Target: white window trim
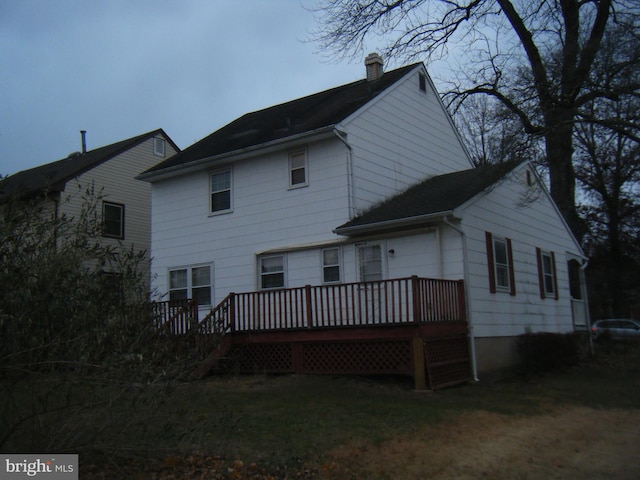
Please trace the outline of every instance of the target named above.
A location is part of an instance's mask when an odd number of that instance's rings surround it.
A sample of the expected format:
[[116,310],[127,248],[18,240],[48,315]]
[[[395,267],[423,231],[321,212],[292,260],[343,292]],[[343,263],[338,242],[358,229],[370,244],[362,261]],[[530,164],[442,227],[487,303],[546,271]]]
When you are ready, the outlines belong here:
[[102,237],[123,240],[125,239],[125,205],[121,203],[106,201],[102,201],[102,213],[103,223],[105,222],[106,212],[105,214],[106,207],[112,207],[120,209],[120,230],[119,234],[115,235],[111,234],[105,232],[104,227],[103,228]]
[[[295,189],[305,187],[309,185],[308,151],[305,149],[290,152],[288,156],[288,168],[287,172],[288,178],[288,189]],[[292,165],[292,159],[297,156],[302,155],[304,159],[304,165],[305,181],[300,183],[294,184],[292,182],[292,174],[293,170]]]
[[155,156],[164,157],[166,156],[166,142],[163,138],[155,137],[153,139],[153,153]]
[[[187,272],[187,283],[186,287],[187,293],[187,299],[193,299],[193,284],[192,275],[193,269],[203,267],[209,267],[209,279],[210,297],[211,303],[199,305],[200,308],[211,307],[214,301],[214,263],[203,263],[201,264],[185,265],[181,266],[169,267],[167,270],[167,297],[170,298],[171,290],[171,272],[175,271],[186,270]],[[202,284],[201,286],[196,286],[196,288],[203,288]]]
[[[214,216],[226,214],[233,212],[234,206],[234,180],[233,171],[231,167],[222,169],[209,172],[208,179],[208,206],[209,216]],[[224,210],[212,211],[212,203],[211,198],[213,193],[211,184],[213,176],[225,173],[227,172],[230,174],[229,199],[229,208]],[[220,192],[224,190],[219,190]]]
[[[281,254],[260,255],[257,259],[257,284],[258,290],[279,290],[277,289],[287,288],[287,255],[283,253]],[[275,287],[263,287],[262,284],[263,275],[262,270],[262,260],[269,258],[275,258],[280,256],[282,259],[282,267],[283,285]],[[272,274],[276,272],[271,272]]]
[[[507,242],[506,238],[494,235],[493,238],[494,265],[493,265],[495,277],[495,286],[497,291],[510,292],[512,287],[511,285],[510,270],[511,267],[509,263],[509,251]],[[496,251],[497,251],[496,245],[498,242],[503,243],[506,257],[506,263],[503,264],[498,262],[497,257]],[[506,275],[507,285],[500,285],[499,280],[498,267],[500,266],[506,268]]]
[[[338,246],[336,247],[330,247],[322,248],[320,253],[321,269],[321,276],[323,284],[338,284],[342,282],[343,269],[342,262],[342,249]],[[324,260],[324,252],[328,250],[338,250],[338,257],[337,264],[333,264],[325,265]],[[325,267],[338,267],[338,280],[330,281],[325,281]]]

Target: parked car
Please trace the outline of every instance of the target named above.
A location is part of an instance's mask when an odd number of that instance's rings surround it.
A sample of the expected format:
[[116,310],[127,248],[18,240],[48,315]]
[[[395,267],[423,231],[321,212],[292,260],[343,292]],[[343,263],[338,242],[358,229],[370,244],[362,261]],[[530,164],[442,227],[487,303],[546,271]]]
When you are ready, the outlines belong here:
[[640,321],[629,319],[603,319],[593,323],[591,327],[591,333],[594,339],[597,340],[605,337],[614,340],[630,340],[635,339],[640,340]]

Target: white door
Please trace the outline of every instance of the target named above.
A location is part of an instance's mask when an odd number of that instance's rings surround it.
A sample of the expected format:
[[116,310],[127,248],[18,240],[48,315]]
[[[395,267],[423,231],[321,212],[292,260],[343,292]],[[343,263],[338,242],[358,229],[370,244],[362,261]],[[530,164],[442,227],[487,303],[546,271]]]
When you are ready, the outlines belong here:
[[383,280],[383,268],[382,245],[378,243],[356,245],[357,250],[359,282],[372,282],[360,285],[358,302],[360,321],[365,324],[376,323],[380,323],[381,303],[380,286],[379,281]]
[[580,262],[576,259],[570,259],[568,263],[569,279],[572,313],[574,328],[578,330],[583,330],[588,328],[588,312],[585,291],[586,291],[584,275]]

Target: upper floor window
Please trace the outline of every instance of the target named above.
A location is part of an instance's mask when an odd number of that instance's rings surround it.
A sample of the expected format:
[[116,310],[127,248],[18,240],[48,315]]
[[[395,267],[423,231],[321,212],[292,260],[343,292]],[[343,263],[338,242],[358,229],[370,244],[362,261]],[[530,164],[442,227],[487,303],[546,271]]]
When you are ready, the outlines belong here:
[[424,74],[420,73],[419,76],[419,88],[422,92],[426,92],[426,77]]
[[199,266],[195,266],[173,269],[169,271],[169,296],[170,300],[185,300],[189,298],[195,298],[198,305],[210,305],[212,296],[211,294],[212,288],[212,284],[211,265],[203,265]]
[[154,138],[153,141],[153,151],[154,155],[162,157],[164,157],[166,153],[165,154],[166,145],[165,140],[161,138]]
[[508,292],[512,295],[516,295],[514,272],[512,246],[511,239],[494,236],[489,232],[486,232],[486,243],[489,273],[489,281],[491,294],[500,291],[504,291]]
[[295,187],[304,186],[308,185],[307,160],[307,156],[305,151],[299,151],[301,152],[296,152],[289,155],[289,187]]
[[340,250],[337,246],[336,248],[328,248],[322,250],[323,283],[335,283],[340,282]]
[[537,247],[536,252],[537,258],[540,293],[542,299],[549,297],[558,299],[557,278],[556,273],[555,256],[554,252],[548,251],[544,251]]
[[260,289],[284,288],[285,284],[284,267],[284,255],[274,255],[270,256],[260,257],[259,262]]
[[232,207],[232,177],[231,170],[224,170],[226,171],[217,172],[210,175],[210,213],[219,213],[231,211]]
[[124,239],[124,218],[125,206],[121,204],[104,201],[103,204],[103,236],[111,238]]

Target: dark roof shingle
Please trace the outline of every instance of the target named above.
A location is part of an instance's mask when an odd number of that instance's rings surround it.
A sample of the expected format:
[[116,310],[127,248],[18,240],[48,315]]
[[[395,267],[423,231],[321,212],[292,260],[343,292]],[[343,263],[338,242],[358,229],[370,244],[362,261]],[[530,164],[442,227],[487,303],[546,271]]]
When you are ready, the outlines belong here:
[[180,153],[149,169],[145,174],[186,165],[194,161],[240,150],[336,125],[382,92],[418,65],[413,64],[383,74],[380,79],[373,81],[361,80],[251,113],[242,116],[185,149]]
[[336,228],[334,232],[347,235],[354,232],[378,228],[382,228],[386,225],[399,223],[405,220],[418,219],[428,216],[448,213],[496,183],[522,162],[505,162],[497,164],[445,174],[429,178],[418,184],[370,209],[362,215]]
[[[57,161],[15,173],[0,181],[0,198],[12,195],[26,196],[46,190],[52,192],[63,191],[66,182],[79,175],[154,136],[161,134],[169,138],[161,128],[153,131],[83,153],[79,152]],[[177,146],[173,145],[177,150]]]

